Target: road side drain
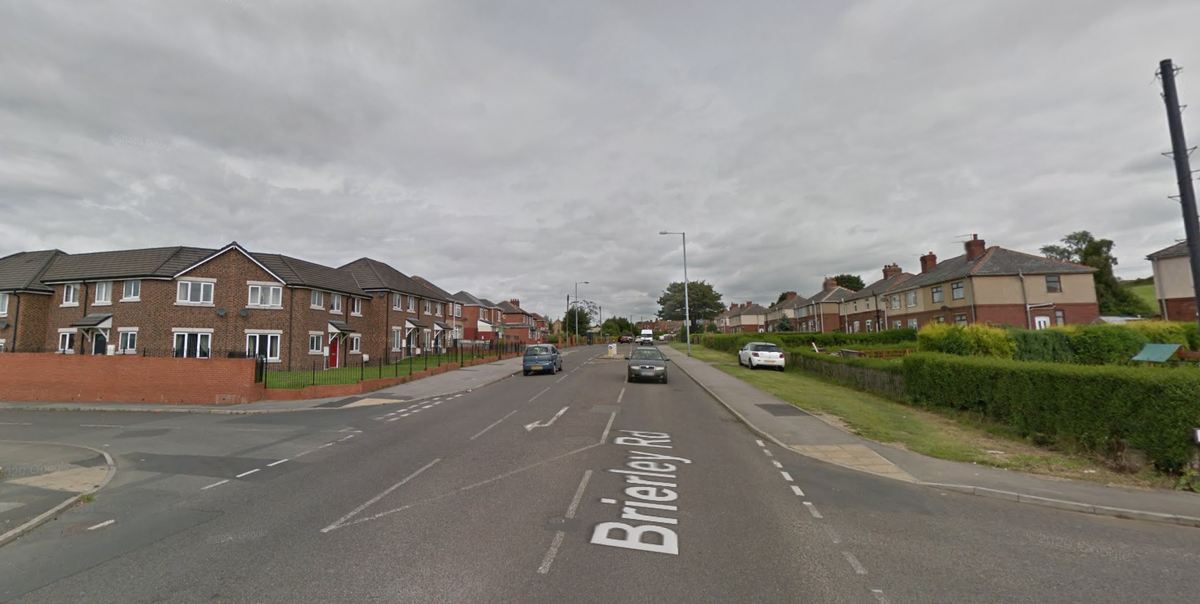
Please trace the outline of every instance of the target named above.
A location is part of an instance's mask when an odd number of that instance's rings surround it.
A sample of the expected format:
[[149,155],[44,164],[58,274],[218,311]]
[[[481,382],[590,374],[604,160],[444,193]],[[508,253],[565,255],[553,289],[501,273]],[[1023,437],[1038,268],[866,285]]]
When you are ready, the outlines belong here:
[[810,416],[810,414],[790,404],[758,404],[756,406],[775,416]]

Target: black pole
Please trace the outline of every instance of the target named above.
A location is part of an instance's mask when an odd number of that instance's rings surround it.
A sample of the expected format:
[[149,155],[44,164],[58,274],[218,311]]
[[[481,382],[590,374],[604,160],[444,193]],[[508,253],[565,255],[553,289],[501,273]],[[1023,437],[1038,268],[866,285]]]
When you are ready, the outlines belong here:
[[[1175,80],[1176,71],[1171,59],[1160,61],[1160,75],[1163,81],[1164,99],[1166,106],[1172,146],[1172,153],[1175,165],[1182,209],[1195,299],[1200,302],[1200,221],[1198,217],[1189,161],[1189,150],[1186,143]],[[1194,319],[1200,324],[1200,312]]]

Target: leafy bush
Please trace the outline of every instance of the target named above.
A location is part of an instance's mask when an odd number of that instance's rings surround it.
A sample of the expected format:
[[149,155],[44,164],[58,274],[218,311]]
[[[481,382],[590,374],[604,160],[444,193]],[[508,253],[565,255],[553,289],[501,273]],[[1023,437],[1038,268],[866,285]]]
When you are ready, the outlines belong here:
[[1009,333],[1017,347],[1013,358],[1020,361],[1048,362],[1053,363],[1077,363],[1078,361],[1066,332],[1062,329],[1053,328],[1041,330],[1010,329]]
[[923,351],[936,352],[966,356],[987,356],[999,358],[1012,358],[1017,350],[1016,342],[1005,330],[980,324],[974,324],[963,327],[947,324],[929,323],[918,332],[918,348]]
[[1067,336],[1078,363],[1085,364],[1130,364],[1132,359],[1149,341],[1147,337],[1141,333],[1123,326],[1113,325],[1088,325],[1063,328]]
[[844,358],[827,354],[820,354],[804,348],[790,348],[785,350],[788,354],[787,369],[821,377],[845,386],[874,393],[899,401],[904,401],[903,368],[899,360],[891,360],[864,358]]
[[818,347],[829,348],[853,346],[893,345],[916,341],[916,329],[895,329],[879,332],[850,334],[840,333],[818,333],[790,332],[731,334],[704,334],[700,342],[707,347],[727,352],[735,351],[745,344],[754,341],[773,342],[785,347],[807,347],[811,349],[811,343],[815,341]]
[[1189,430],[1200,421],[1200,371],[1159,371],[1138,367],[1081,366],[923,353],[906,357],[902,363],[906,398],[912,403],[974,411],[1017,429],[1018,433],[1060,445],[1074,444],[1100,454],[1114,454],[1122,440],[1145,452],[1157,469],[1175,473],[1187,465],[1194,451]]
[[1197,324],[1191,323],[1156,321],[1137,321],[1124,325],[1125,329],[1130,329],[1139,333],[1146,337],[1149,343],[1179,344],[1188,350],[1195,350],[1188,331],[1195,333]]

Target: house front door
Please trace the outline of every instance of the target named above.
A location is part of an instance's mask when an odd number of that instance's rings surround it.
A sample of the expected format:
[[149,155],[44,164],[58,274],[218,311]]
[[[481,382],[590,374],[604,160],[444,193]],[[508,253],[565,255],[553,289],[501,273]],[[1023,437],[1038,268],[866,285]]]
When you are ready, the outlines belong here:
[[1050,326],[1050,317],[1046,316],[1034,316],[1034,328],[1038,330],[1045,329]]
[[92,355],[106,355],[107,340],[105,336],[101,333],[97,332],[93,337],[93,346]]
[[330,337],[329,349],[330,353],[329,360],[329,368],[335,368],[339,367],[339,338],[335,335]]

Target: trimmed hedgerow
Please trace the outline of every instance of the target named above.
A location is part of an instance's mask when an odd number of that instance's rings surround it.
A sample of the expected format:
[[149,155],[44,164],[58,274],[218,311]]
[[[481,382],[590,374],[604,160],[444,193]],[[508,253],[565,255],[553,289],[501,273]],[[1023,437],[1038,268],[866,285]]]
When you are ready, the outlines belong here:
[[705,334],[700,337],[700,343],[712,349],[728,352],[734,352],[749,342],[758,341],[778,343],[781,347],[809,347],[813,341],[820,347],[824,348],[860,345],[868,346],[895,345],[915,341],[917,332],[913,329],[894,329],[880,332],[848,334],[842,333],[813,333],[791,332],[730,334]]
[[1200,420],[1200,371],[1166,371],[1135,367],[1064,365],[921,352],[903,359],[904,391],[910,403],[974,411],[1012,427],[1036,441],[1079,446],[1098,454],[1113,455],[1122,441],[1146,453],[1151,462],[1162,471],[1177,472],[1186,466],[1195,453],[1190,431]]
[[1016,343],[1008,332],[1002,329],[980,324],[974,324],[963,327],[947,324],[929,323],[918,332],[917,337],[919,350],[967,356],[986,356],[1009,359],[1013,357],[1017,349]]
[[802,372],[824,378],[839,384],[860,390],[871,392],[898,401],[904,401],[904,384],[902,363],[898,360],[890,360],[866,358],[848,358],[816,353],[809,349],[799,348],[787,348],[787,370]]

